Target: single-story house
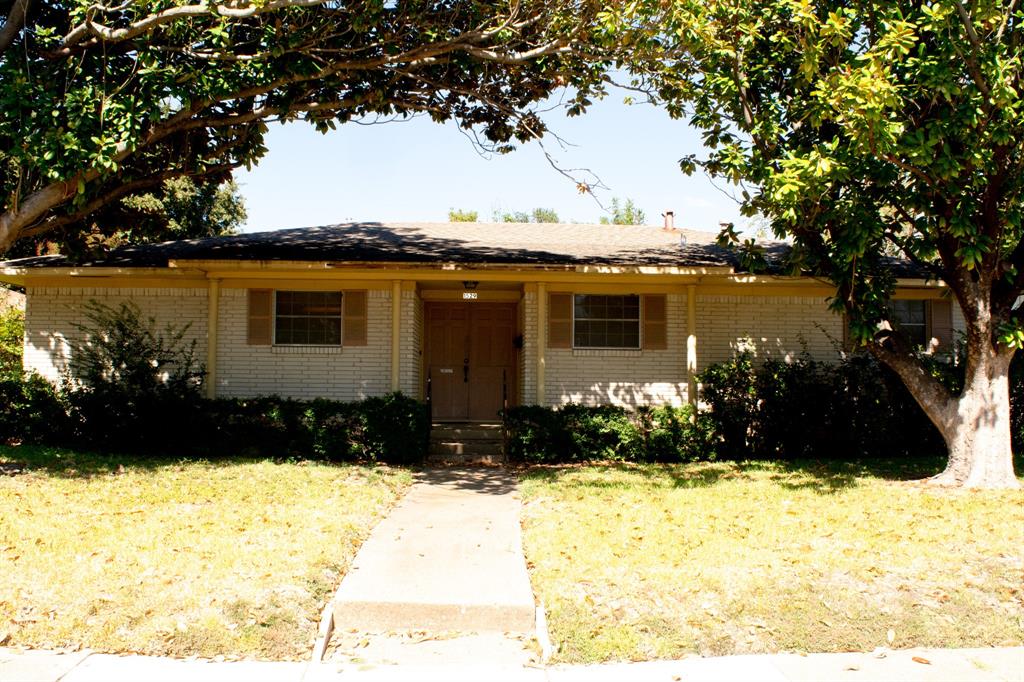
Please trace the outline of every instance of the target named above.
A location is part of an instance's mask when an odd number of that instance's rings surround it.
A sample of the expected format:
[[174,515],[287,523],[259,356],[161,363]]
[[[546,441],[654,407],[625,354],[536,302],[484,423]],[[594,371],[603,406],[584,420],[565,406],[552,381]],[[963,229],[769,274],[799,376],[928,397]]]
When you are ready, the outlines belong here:
[[[670,227],[558,224],[419,223],[415,224],[353,223],[116,249],[102,260],[76,264],[56,255],[0,262],[0,280],[23,287],[27,295],[24,367],[56,382],[67,365],[86,301],[96,299],[112,306],[129,299],[161,324],[188,325],[207,370],[208,396],[241,397],[270,394],[299,398],[358,399],[397,390],[430,400],[437,420],[493,420],[504,399],[511,404],[681,404],[697,400],[696,375],[711,363],[725,361],[743,348],[762,358],[791,358],[804,352],[817,359],[836,358],[844,341],[844,320],[826,308],[833,287],[814,278],[742,273],[734,254],[715,245],[715,234]],[[904,328],[934,345],[945,346],[964,321],[941,284],[907,271],[900,277],[895,307]]]

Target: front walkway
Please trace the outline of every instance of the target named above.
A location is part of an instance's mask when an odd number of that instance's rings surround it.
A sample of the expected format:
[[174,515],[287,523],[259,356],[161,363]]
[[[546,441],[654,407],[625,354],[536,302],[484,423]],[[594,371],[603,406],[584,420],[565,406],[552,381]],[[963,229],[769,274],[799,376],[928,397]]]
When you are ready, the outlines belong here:
[[518,667],[530,661],[536,611],[522,548],[519,520],[520,502],[516,477],[501,468],[451,468],[425,470],[386,520],[381,521],[359,551],[336,594],[334,605],[334,632],[327,658],[335,663],[373,664],[424,664],[480,661]]

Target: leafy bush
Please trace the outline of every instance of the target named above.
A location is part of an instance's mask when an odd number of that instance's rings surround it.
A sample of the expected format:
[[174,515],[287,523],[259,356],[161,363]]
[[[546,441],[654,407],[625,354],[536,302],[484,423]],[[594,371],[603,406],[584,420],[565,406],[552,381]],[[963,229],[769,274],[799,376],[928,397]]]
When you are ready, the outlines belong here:
[[84,307],[85,324],[76,325],[83,338],[73,350],[65,389],[76,421],[80,427],[79,436],[92,446],[117,450],[146,450],[176,448],[186,445],[202,414],[197,410],[204,371],[196,362],[196,341],[185,342],[188,325],[181,327],[169,325],[160,331],[153,318],[144,318],[135,303],[123,303],[116,308],[91,300]]
[[398,393],[356,402],[344,402],[321,399],[306,401],[271,396],[248,399],[221,399],[205,401],[205,428],[197,446],[207,455],[239,454],[255,456],[287,457],[291,456],[339,461],[374,461],[395,464],[411,464],[421,462],[426,452],[429,435],[428,413],[424,404]]
[[[791,459],[814,457],[840,460],[913,455],[939,455],[945,451],[941,437],[899,379],[867,354],[851,354],[835,364],[816,362],[805,355],[790,363],[770,360],[756,367],[748,354],[741,354],[730,361],[709,367],[700,377],[710,430],[715,434],[714,448],[720,456],[738,458]],[[934,371],[955,371],[946,366]]]
[[24,328],[24,313],[19,309],[11,307],[4,309],[0,309],[0,376],[16,376],[22,373],[22,365]]
[[705,445],[709,442],[702,420],[692,421],[692,408],[667,406],[656,408],[643,408],[633,413],[616,406],[587,406],[570,403],[557,408],[522,406],[511,408],[503,418],[509,435],[508,446],[510,460],[543,463],[570,462],[607,459],[629,461],[653,461],[674,462],[699,459],[709,455]]
[[14,373],[0,377],[0,442],[44,442],[57,444],[64,441],[72,430],[64,400],[52,384],[37,375],[22,376]]

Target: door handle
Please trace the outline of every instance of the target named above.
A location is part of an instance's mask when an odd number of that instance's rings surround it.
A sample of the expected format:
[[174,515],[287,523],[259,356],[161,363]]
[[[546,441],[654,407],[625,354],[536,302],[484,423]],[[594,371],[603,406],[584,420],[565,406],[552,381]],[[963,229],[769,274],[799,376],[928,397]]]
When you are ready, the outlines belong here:
[[464,374],[464,383],[468,383],[469,369],[469,362],[468,358],[464,360],[463,372]]

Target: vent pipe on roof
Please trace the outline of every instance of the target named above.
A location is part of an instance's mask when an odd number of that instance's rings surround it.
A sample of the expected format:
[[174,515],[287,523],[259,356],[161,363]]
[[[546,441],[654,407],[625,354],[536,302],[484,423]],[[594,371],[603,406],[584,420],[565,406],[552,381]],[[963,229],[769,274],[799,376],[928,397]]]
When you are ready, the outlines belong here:
[[667,211],[662,214],[664,219],[664,230],[674,230],[674,211]]

